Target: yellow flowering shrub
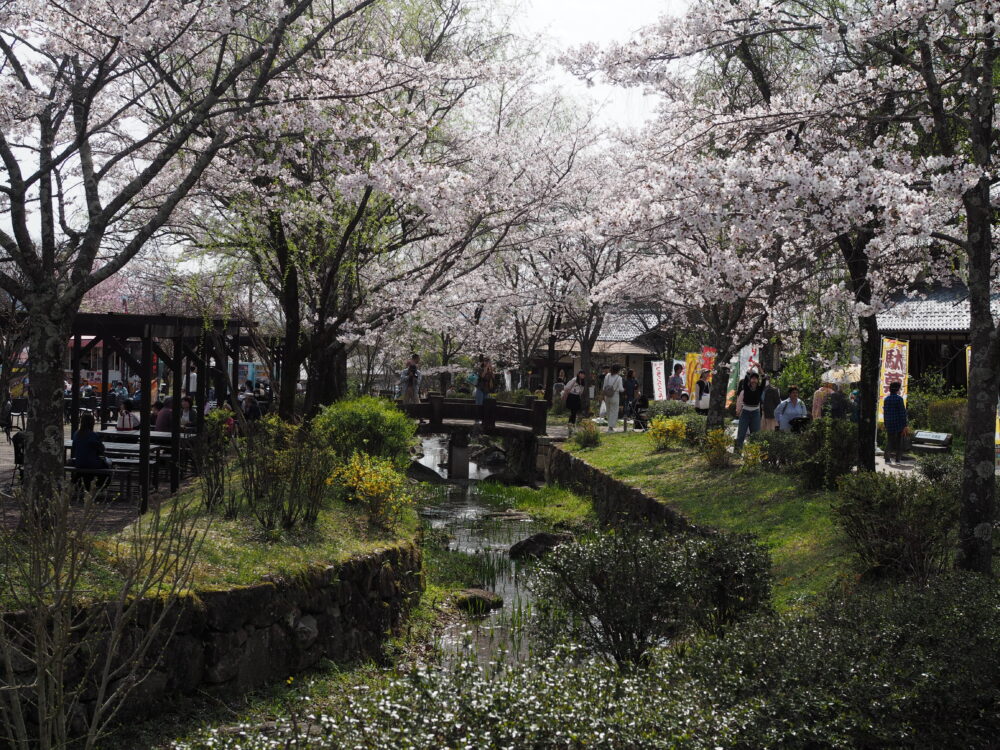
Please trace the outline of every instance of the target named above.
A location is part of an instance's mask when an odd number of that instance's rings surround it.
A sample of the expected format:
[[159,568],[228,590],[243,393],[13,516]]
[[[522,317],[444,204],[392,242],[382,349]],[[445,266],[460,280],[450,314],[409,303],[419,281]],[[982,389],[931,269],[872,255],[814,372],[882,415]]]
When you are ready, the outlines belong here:
[[344,487],[345,501],[361,504],[366,510],[371,524],[390,530],[396,526],[406,508],[412,505],[413,499],[406,490],[405,476],[397,470],[391,460],[359,452],[355,452],[349,460],[335,469],[330,481]]
[[659,452],[667,450],[680,444],[686,438],[686,422],[680,418],[673,418],[657,417],[652,421],[648,433],[653,441],[655,450]]
[[764,445],[754,442],[748,442],[744,447],[742,451],[742,464],[740,467],[740,472],[746,474],[754,474],[760,471],[763,467],[768,458]]
[[704,445],[704,455],[710,467],[717,468],[723,468],[730,465],[732,457],[730,450],[733,444],[733,440],[724,429],[716,429],[708,432],[706,438]]

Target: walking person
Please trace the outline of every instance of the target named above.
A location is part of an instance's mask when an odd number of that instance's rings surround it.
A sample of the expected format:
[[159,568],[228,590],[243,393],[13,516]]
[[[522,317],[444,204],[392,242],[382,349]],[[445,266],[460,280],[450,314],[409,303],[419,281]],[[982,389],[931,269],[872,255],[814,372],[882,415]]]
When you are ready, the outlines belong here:
[[811,408],[811,416],[813,420],[822,418],[827,399],[833,391],[828,384],[824,382],[820,386],[814,393]]
[[896,463],[902,463],[902,444],[908,423],[908,418],[905,401],[899,394],[901,389],[901,383],[895,382],[890,385],[890,394],[884,398],[883,409],[884,422],[887,435],[887,446],[885,452],[885,461],[887,465],[891,464],[890,454],[895,453]]
[[776,385],[775,386],[772,379],[765,384],[762,402],[762,423],[761,427],[762,431],[769,432],[776,431],[778,426],[775,416],[775,411],[781,402],[780,392]]
[[576,377],[570,380],[565,386],[562,392],[562,397],[569,412],[569,424],[575,427],[578,413],[583,409],[583,401],[586,396],[589,386],[585,370],[580,370]]
[[795,420],[804,419],[809,415],[804,403],[798,397],[799,391],[797,386],[791,385],[788,390],[788,398],[781,402],[775,410],[775,415],[780,431],[785,432],[793,432],[794,424]]
[[495,390],[495,375],[491,361],[489,357],[483,357],[478,370],[475,394],[475,404],[482,406],[487,396]]
[[741,393],[738,409],[739,421],[735,446],[736,453],[741,451],[747,435],[760,431],[761,427],[763,392],[759,373],[753,372],[748,375]]
[[620,376],[621,366],[616,364],[611,367],[610,373],[605,378],[602,385],[602,391],[607,409],[608,433],[614,432],[618,419],[621,395],[625,390],[622,376]]
[[832,392],[827,403],[830,418],[843,420],[848,418],[849,411],[851,406],[847,396],[839,385],[833,383],[832,388]]
[[404,405],[413,405],[421,403],[419,395],[422,376],[416,365],[412,361],[401,374],[400,385],[401,400]]
[[626,406],[625,413],[626,419],[634,414],[634,405],[639,383],[635,376],[635,371],[629,368],[624,379],[625,399]]
[[709,370],[702,370],[699,375],[699,379],[695,385],[695,407],[698,414],[707,415],[710,406],[711,390],[711,382],[708,380]]

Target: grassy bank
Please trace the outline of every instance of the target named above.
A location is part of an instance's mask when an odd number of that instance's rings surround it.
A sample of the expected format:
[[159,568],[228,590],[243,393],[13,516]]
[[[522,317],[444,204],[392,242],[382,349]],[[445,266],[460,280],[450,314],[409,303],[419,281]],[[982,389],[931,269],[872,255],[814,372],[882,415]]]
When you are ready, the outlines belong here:
[[663,500],[695,523],[735,532],[756,534],[770,549],[774,564],[776,605],[786,609],[802,597],[821,592],[849,569],[848,548],[846,540],[834,523],[830,509],[831,493],[800,490],[794,476],[763,472],[756,475],[742,475],[736,468],[710,469],[696,451],[687,447],[666,453],[654,453],[650,436],[640,433],[602,434],[602,444],[596,448],[580,449],[568,442],[564,447],[592,465]]

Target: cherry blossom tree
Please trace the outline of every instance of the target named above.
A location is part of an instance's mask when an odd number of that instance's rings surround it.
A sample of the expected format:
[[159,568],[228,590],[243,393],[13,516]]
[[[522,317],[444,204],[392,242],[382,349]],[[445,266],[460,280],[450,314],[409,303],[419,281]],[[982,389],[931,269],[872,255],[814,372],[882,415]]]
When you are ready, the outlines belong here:
[[[280,100],[312,97],[319,82],[356,83],[365,73],[357,62],[344,63],[333,51],[353,42],[335,32],[376,2],[360,0],[334,6],[309,0],[250,0],[240,3],[88,0],[69,4],[25,0],[0,7],[0,161],[4,170],[0,186],[0,287],[23,303],[29,328],[31,394],[26,449],[27,493],[34,498],[47,498],[62,475],[62,360],[72,321],[85,293],[123,268],[159,232],[212,162],[243,135],[238,126],[258,108]],[[348,97],[355,89],[345,86],[340,95]]]
[[[897,274],[900,260],[930,277],[948,277],[953,254],[941,243],[950,243],[961,256],[960,274],[968,281],[972,311],[973,362],[961,536],[962,564],[988,571],[994,510],[992,470],[994,418],[997,392],[997,333],[988,303],[993,277],[992,148],[994,111],[995,9],[983,2],[815,3],[806,1],[713,0],[695,5],[683,18],[665,18],[633,39],[588,59],[586,51],[575,58],[576,69],[584,73],[599,68],[615,80],[648,87],[665,95],[664,120],[684,121],[683,142],[726,154],[756,150],[761,139],[781,135],[806,168],[786,192],[820,197],[807,224],[820,246],[832,239],[840,256],[841,278],[830,277],[836,289],[842,283],[853,298],[862,334],[865,381],[861,445],[873,445],[877,332],[874,315],[885,300],[884,294],[914,274]],[[693,64],[705,82],[721,70],[732,71],[739,85],[719,89],[692,87],[680,60]],[[809,177],[809,167],[817,177],[828,171],[832,180],[822,184]],[[874,462],[869,448],[862,453],[868,466]],[[850,164],[863,166],[852,174]]]

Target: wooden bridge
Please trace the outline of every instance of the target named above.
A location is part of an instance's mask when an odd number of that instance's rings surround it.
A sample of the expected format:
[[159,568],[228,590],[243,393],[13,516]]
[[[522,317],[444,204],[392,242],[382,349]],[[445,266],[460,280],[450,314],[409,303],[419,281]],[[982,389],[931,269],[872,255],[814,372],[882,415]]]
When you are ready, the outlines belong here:
[[466,429],[479,422],[482,430],[485,434],[520,436],[532,435],[537,436],[546,435],[548,403],[533,396],[526,396],[522,405],[498,402],[488,397],[481,407],[469,399],[448,399],[441,395],[431,393],[426,400],[418,404],[399,404],[400,409],[412,418],[425,422],[420,429],[421,433],[445,432]]

